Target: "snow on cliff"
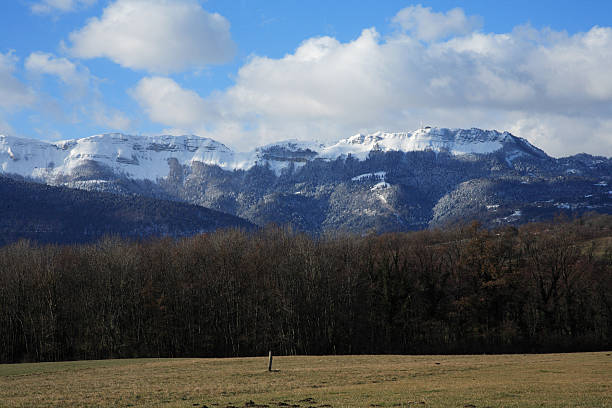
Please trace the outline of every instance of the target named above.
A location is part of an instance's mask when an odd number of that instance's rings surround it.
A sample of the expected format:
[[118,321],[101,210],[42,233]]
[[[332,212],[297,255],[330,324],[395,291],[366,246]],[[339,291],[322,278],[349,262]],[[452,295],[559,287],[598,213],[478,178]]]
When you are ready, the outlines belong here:
[[509,146],[514,154],[526,152],[540,156],[545,154],[527,142],[506,132],[488,131],[477,129],[449,129],[428,127],[408,133],[377,133],[366,135],[359,134],[327,146],[318,143],[293,140],[279,142],[256,148],[250,152],[234,152],[224,145],[211,139],[197,136],[136,136],[116,133],[97,135],[79,139],[48,143],[41,141],[0,135],[0,172],[48,180],[61,175],[70,175],[81,166],[93,163],[104,166],[117,174],[134,179],[156,180],[167,176],[169,172],[169,159],[176,159],[179,164],[188,166],[195,162],[218,166],[225,170],[245,170],[257,165],[269,166],[277,175],[289,167],[297,168],[314,159],[332,160],[350,155],[364,161],[372,151],[425,151],[446,152],[456,155],[492,153]]

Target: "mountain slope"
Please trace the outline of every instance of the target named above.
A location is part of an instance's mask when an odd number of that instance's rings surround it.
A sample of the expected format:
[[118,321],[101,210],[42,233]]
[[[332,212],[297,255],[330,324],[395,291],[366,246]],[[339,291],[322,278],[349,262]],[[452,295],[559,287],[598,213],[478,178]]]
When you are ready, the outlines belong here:
[[282,224],[289,223],[305,231],[320,233],[342,230],[353,232],[405,230],[431,227],[476,217],[489,225],[514,224],[548,218],[559,212],[577,214],[588,211],[612,212],[612,159],[583,154],[556,160],[527,141],[507,133],[493,130],[426,128],[412,132],[360,134],[326,145],[315,142],[289,140],[255,148],[250,152],[238,153],[213,140],[194,136],[158,136],[152,137],[111,134],[55,143],[0,137],[0,169],[6,173],[15,173],[54,185],[183,201],[237,215],[261,225],[271,222]]
[[91,192],[24,182],[0,176],[0,246],[24,238],[46,243],[92,242],[107,234],[136,238],[151,236],[186,236],[228,227],[253,228],[253,224],[237,217],[197,206],[133,195],[127,196],[96,192]]

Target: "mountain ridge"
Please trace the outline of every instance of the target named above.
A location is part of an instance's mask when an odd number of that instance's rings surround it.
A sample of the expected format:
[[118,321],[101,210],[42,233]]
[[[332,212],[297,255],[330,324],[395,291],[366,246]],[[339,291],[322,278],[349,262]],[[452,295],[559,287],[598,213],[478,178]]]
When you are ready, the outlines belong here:
[[514,136],[507,132],[499,132],[494,130],[433,128],[427,127],[410,132],[358,134],[329,145],[315,142],[292,140],[276,142],[257,147],[247,152],[236,152],[219,142],[209,138],[192,135],[173,136],[169,135],[150,136],[109,133],[55,142],[48,142],[0,135],[0,164],[3,173],[12,173],[47,181],[57,176],[69,174],[82,163],[89,160],[101,163],[109,167],[115,172],[122,173],[131,178],[155,181],[168,175],[167,160],[174,158],[182,165],[190,165],[195,161],[210,165],[216,165],[225,170],[247,170],[256,165],[269,165],[278,175],[292,163],[300,165],[309,160],[332,160],[350,155],[364,161],[372,151],[398,151],[405,152],[430,150],[440,152],[448,152],[454,155],[489,154],[509,147],[518,153],[547,157],[545,153],[524,139]]
[[158,236],[183,237],[205,232],[211,232],[221,228],[231,228],[254,229],[254,225],[238,217],[190,204],[138,196],[119,195],[93,191],[86,191],[21,181],[0,175],[0,246],[22,239],[31,239],[40,243],[76,243],[93,242],[107,235],[116,235],[131,239]]
[[514,224],[551,218],[560,211],[575,216],[589,211],[612,212],[612,159],[584,154],[556,159],[523,139],[506,132],[476,129],[423,128],[413,132],[358,134],[327,145],[317,142],[289,140],[258,147],[249,152],[235,152],[219,142],[197,136],[132,136],[109,134],[57,143],[51,147],[41,142],[0,138],[0,172],[8,174],[14,169],[19,176],[53,185],[123,194],[133,194],[190,203],[238,216],[259,225],[270,223],[291,224],[299,229],[316,234],[337,231],[354,233],[396,231],[434,227],[461,220],[478,219],[487,225]]

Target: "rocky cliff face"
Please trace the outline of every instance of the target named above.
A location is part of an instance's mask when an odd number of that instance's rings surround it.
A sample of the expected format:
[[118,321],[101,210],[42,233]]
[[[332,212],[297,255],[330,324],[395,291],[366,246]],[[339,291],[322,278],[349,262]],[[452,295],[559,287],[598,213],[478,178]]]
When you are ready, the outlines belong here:
[[0,136],[0,169],[5,173],[35,179],[49,184],[127,194],[136,194],[189,202],[243,217],[260,225],[272,222],[282,224],[289,223],[308,232],[321,233],[342,230],[359,233],[373,230],[382,231],[415,229],[477,218],[489,225],[512,224],[548,218],[559,212],[578,213],[589,211],[612,212],[612,159],[583,154],[561,159],[553,159],[525,140],[504,132],[467,129],[424,128],[413,132],[361,134],[327,145],[315,142],[287,141],[260,147],[245,153],[234,152],[222,144],[210,139],[193,136],[158,136],[152,137],[109,134],[62,142],[51,143]]

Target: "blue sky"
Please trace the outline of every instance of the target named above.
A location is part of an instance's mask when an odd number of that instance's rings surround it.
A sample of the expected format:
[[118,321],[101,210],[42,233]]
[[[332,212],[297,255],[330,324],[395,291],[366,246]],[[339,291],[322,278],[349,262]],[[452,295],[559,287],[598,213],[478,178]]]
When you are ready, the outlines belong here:
[[582,152],[612,155],[612,55],[612,3],[605,1],[434,1],[418,3],[391,1],[115,0],[18,0],[1,2],[0,14],[0,133],[49,140],[75,138],[111,131],[131,133],[193,133],[211,137],[239,150],[285,138],[336,140],[358,132],[414,130],[420,122],[443,127],[477,127],[509,130],[557,156]]

